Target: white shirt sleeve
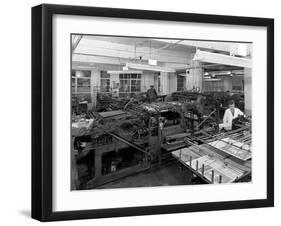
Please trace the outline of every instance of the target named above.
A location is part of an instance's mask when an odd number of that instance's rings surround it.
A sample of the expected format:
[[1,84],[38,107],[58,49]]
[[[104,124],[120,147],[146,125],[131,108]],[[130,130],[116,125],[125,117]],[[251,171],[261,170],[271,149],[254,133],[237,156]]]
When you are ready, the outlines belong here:
[[229,122],[229,109],[227,109],[224,114],[223,121],[224,124],[228,124]]
[[244,116],[244,114],[241,110],[237,108],[237,110],[238,114],[237,112],[238,116],[240,115]]

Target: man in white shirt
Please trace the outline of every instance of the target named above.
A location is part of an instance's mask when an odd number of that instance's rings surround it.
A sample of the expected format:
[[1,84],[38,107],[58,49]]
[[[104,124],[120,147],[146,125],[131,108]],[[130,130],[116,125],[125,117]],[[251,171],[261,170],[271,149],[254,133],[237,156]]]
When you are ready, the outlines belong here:
[[235,104],[233,100],[231,100],[227,103],[229,104],[229,108],[225,111],[223,119],[223,123],[221,124],[219,124],[219,129],[224,129],[228,131],[232,129],[232,120],[241,115],[243,116],[244,114],[240,109],[236,108],[235,109]]

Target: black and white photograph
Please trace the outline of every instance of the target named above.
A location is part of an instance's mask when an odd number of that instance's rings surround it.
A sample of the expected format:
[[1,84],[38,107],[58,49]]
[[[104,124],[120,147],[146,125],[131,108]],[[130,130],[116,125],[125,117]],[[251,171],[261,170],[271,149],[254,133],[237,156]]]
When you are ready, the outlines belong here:
[[144,37],[112,36],[97,34],[80,34],[72,33],[70,37],[71,59],[71,67],[69,73],[71,77],[71,138],[71,165],[70,173],[71,190],[107,189],[185,185],[219,186],[223,184],[252,182],[252,61],[253,42],[236,42],[228,40],[172,39],[157,37]]
[[[133,9],[43,4],[32,7],[32,193],[32,217],[40,221],[48,221],[137,216],[268,207],[274,206],[274,20],[270,18],[212,14],[188,13],[170,11],[140,10]],[[207,222],[218,222],[215,216]],[[227,216],[222,222],[231,218]]]
[[3,154],[1,164],[1,226],[37,226],[49,221],[51,225],[108,226],[169,226],[202,225],[212,226],[263,225],[280,220],[281,202],[281,165],[278,160],[281,156],[281,116],[280,98],[281,70],[281,25],[281,15],[277,0],[259,1],[257,5],[250,1],[240,0],[231,1],[213,0],[187,1],[183,0],[163,1],[98,0],[94,1],[56,0],[42,1],[34,0],[24,1],[3,1],[1,8],[1,53],[2,58],[1,81],[1,148]]

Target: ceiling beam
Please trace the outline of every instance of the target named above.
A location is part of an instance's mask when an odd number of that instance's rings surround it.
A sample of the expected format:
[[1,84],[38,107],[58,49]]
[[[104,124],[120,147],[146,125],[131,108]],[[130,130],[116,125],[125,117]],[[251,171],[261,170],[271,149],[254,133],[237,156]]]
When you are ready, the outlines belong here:
[[[124,65],[129,62],[140,63],[140,62],[148,64],[147,63],[149,62],[146,60],[141,60],[143,61],[137,60],[133,60],[122,58],[111,57],[105,56],[100,56],[84,54],[80,54],[74,53],[72,56],[72,62],[83,62],[89,64],[89,66],[91,66],[99,64],[103,64],[120,65]],[[159,66],[163,66],[177,68],[186,68],[190,63],[191,59],[187,59],[186,63],[172,62],[158,62],[158,64]]]
[[226,65],[230,65],[239,67],[250,68],[252,67],[252,60],[250,59],[239,57],[232,56],[221,54],[208,52],[206,51],[197,50],[194,56],[193,60],[197,60],[203,62],[213,63]]
[[[210,41],[190,40],[181,40],[177,42],[180,45],[188,46],[196,48],[210,50],[215,51],[219,51],[228,53],[231,55],[237,55],[246,56],[251,55],[251,44],[243,43],[230,42]],[[159,41],[166,43],[172,43],[176,44],[175,40],[159,39],[153,39]]]
[[73,35],[72,38],[72,53],[73,53],[81,40],[83,36],[84,35]]

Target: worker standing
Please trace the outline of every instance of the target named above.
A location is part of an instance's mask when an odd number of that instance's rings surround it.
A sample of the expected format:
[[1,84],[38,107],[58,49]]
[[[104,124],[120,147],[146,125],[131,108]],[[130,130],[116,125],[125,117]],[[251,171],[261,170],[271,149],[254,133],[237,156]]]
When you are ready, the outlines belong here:
[[157,93],[153,85],[150,85],[150,89],[147,90],[147,97],[150,103],[156,101],[157,97]]
[[235,107],[235,104],[233,100],[230,100],[228,103],[229,108],[225,111],[223,119],[223,123],[221,124],[219,124],[219,129],[232,130],[232,120],[236,118],[241,115],[242,116],[245,114],[239,109]]

